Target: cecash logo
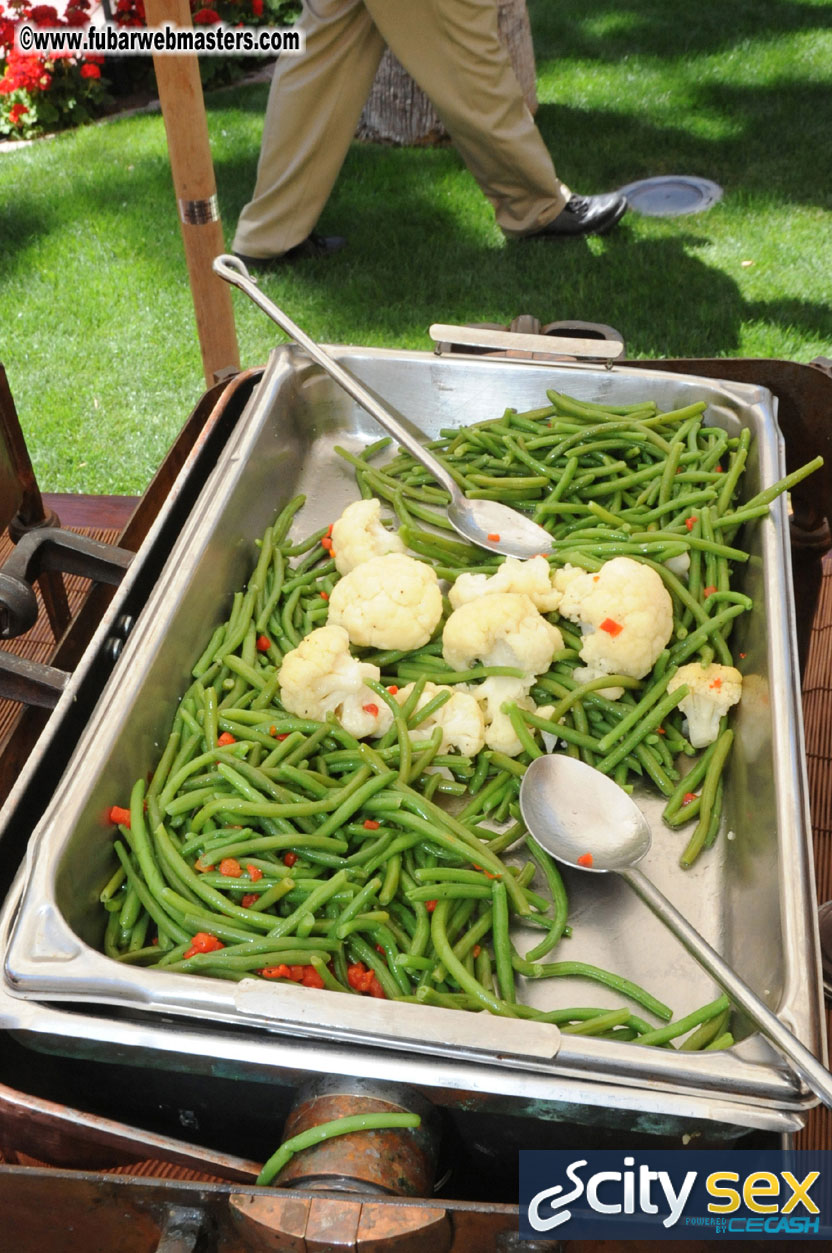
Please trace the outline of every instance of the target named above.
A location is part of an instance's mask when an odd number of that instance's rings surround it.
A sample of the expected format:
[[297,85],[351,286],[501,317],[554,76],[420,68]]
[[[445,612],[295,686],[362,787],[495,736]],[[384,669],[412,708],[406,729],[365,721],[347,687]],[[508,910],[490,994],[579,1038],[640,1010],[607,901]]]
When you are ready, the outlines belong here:
[[[780,1151],[669,1151],[658,1156],[644,1152],[621,1155],[602,1150],[575,1157],[558,1151],[521,1153],[522,1234],[528,1237],[559,1231],[580,1238],[586,1234],[615,1238],[638,1229],[640,1235],[691,1239],[692,1235],[715,1237],[757,1235],[819,1237],[831,1231],[824,1223],[822,1207],[828,1212],[828,1180],[832,1175],[829,1153],[791,1153]],[[535,1160],[533,1169],[522,1159],[546,1159],[551,1169],[542,1177],[543,1161]]]

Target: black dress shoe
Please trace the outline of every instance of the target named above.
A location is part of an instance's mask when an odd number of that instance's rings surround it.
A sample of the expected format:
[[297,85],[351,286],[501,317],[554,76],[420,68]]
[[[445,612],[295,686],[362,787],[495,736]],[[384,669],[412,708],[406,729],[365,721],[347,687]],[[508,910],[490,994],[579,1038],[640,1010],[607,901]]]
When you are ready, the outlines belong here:
[[339,236],[324,236],[313,232],[302,242],[283,253],[267,257],[252,257],[237,253],[233,253],[249,268],[264,270],[287,263],[313,258],[325,257],[335,253],[345,246],[346,238]]
[[584,197],[573,195],[559,214],[539,231],[523,238],[547,238],[570,237],[594,234],[604,234],[613,228],[625,213],[628,206],[626,196],[617,193]]

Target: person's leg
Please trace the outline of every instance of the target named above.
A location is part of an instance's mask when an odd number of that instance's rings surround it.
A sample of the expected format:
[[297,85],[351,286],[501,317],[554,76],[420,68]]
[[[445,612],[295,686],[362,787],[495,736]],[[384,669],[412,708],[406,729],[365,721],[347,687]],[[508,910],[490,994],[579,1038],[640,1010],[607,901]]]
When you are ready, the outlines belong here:
[[301,22],[306,34],[306,53],[279,58],[269,94],[255,188],[251,201],[242,209],[232,249],[241,255],[261,259],[283,254],[306,239],[315,226],[341,168],[385,46],[360,0],[316,0],[305,7]]
[[524,235],[538,231],[558,215],[572,195],[556,174],[552,159],[525,103],[507,51],[498,39],[496,0],[365,0],[366,6],[384,39],[409,73],[429,96],[468,168],[494,207],[497,222],[507,235]]

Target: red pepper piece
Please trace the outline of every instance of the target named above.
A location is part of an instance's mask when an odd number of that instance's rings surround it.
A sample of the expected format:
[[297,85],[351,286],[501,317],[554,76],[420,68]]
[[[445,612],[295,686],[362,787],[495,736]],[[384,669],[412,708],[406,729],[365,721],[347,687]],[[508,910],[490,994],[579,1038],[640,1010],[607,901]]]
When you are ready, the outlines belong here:
[[425,903],[427,911],[431,913],[434,911],[439,901],[435,899],[434,900],[430,900]]
[[686,519],[685,523],[686,529],[690,532],[693,528],[698,519],[696,516],[692,515]]
[[242,908],[249,908],[256,904],[259,898],[257,893],[248,893],[243,896],[241,902]]
[[263,977],[268,979],[285,978],[290,978],[290,974],[289,967],[284,964],[260,968],[257,972]]
[[607,618],[600,623],[600,629],[604,631],[614,638],[620,634],[624,629],[622,625],[616,621],[610,618]]
[[709,688],[718,691],[722,688],[722,677],[717,677],[709,684]]
[[192,937],[191,946],[184,955],[184,959],[187,960],[199,953],[206,953],[223,949],[226,946],[215,936],[206,932],[198,932]]
[[225,858],[221,860],[219,868],[220,874],[226,877],[238,878],[242,876],[242,868],[237,860],[233,858]]
[[295,853],[290,851],[285,854],[283,858],[283,864],[290,868],[297,862],[299,856]]
[[368,990],[371,980],[375,977],[372,971],[368,971],[363,963],[358,962],[348,966],[347,971],[347,979],[349,986],[355,990],[363,993]]
[[386,951],[381,943],[375,946],[377,952],[385,957]]
[[363,823],[363,827],[368,830],[376,830],[380,828],[380,824],[377,820],[367,819]]
[[212,871],[214,868],[214,864],[204,864],[201,857],[194,863],[194,869],[201,873],[206,873]]
[[588,852],[577,857],[577,864],[586,868],[591,868],[594,860],[592,853]]
[[312,964],[303,968],[304,972],[301,982],[303,986],[311,987],[321,989],[326,986],[322,977]]
[[717,592],[717,587],[712,585],[703,588],[703,597],[707,599],[711,595]]
[[319,594],[323,600],[328,601],[329,597],[329,593],[323,590],[321,590]]
[[362,709],[373,717],[377,717],[379,713],[379,708],[377,704],[373,703],[369,703],[362,706]]
[[219,736],[217,740],[217,745],[221,747],[227,746],[236,743],[236,738],[231,733],[226,731]]
[[479,957],[482,950],[480,944],[475,944],[472,950],[472,954],[474,958]]
[[246,870],[251,881],[252,882],[256,882],[263,878],[263,873],[255,864],[246,864]]
[[486,536],[488,540],[494,542],[499,542],[500,538],[500,533],[490,533]]
[[387,687],[388,694],[395,695],[398,693],[399,689],[397,685],[391,685]]
[[256,650],[259,652],[267,652],[271,646],[271,641],[266,635],[260,634],[256,640]]
[[382,986],[373,972],[371,976],[367,990],[370,996],[379,999],[386,999],[386,994]]
[[115,825],[124,825],[130,828],[131,820],[130,810],[119,806],[111,806],[107,815],[109,822]]
[[689,804],[697,798],[697,793],[688,792],[684,794],[682,802],[683,806],[685,806]]

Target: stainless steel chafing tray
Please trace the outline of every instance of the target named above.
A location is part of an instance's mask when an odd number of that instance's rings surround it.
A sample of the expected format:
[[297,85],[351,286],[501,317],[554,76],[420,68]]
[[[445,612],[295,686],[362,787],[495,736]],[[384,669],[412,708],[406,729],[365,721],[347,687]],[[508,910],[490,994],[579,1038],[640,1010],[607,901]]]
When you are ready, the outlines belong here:
[[[745,1126],[786,1130],[812,1102],[772,1050],[756,1035],[723,1053],[688,1054],[560,1035],[555,1027],[362,999],[251,980],[240,984],[121,966],[98,952],[104,926],[96,899],[113,866],[107,811],[156,760],[192,664],[250,569],[254,541],[288,497],[302,491],[309,498],[295,530],[303,534],[333,519],[356,494],[352,471],[332,450],[336,443],[357,449],[379,433],[370,420],[296,349],[279,348],[186,522],[28,849],[27,859],[4,910],[5,984],[0,991],[0,1024],[37,1038],[83,1040],[87,1049],[134,1048],[155,1064],[188,1065],[181,1041],[197,1033],[202,1061],[227,1074],[234,1064],[254,1078],[322,1070],[409,1078],[450,1102],[472,1092],[527,1114],[683,1131],[702,1121],[721,1125],[726,1136]],[[662,827],[659,800],[641,798],[655,834],[648,873],[813,1051],[823,1050],[808,818],[792,616],[785,500],[751,532],[742,586],[756,604],[736,633],[746,679],[727,791],[725,830],[714,850],[688,873],[677,868],[681,836]],[[624,403],[649,396],[666,410],[704,398],[708,421],[734,432],[748,425],[754,437],[745,490],[749,496],[782,474],[783,450],[770,394],[762,388],[624,367],[608,369],[361,349],[333,349],[340,361],[428,433],[516,408],[538,407],[547,386],[589,399]],[[622,884],[579,877],[568,883],[574,932],[567,955],[636,979],[683,1014],[716,994],[708,978]],[[532,985],[528,996],[548,1005],[621,1003],[615,993],[566,980]]]

